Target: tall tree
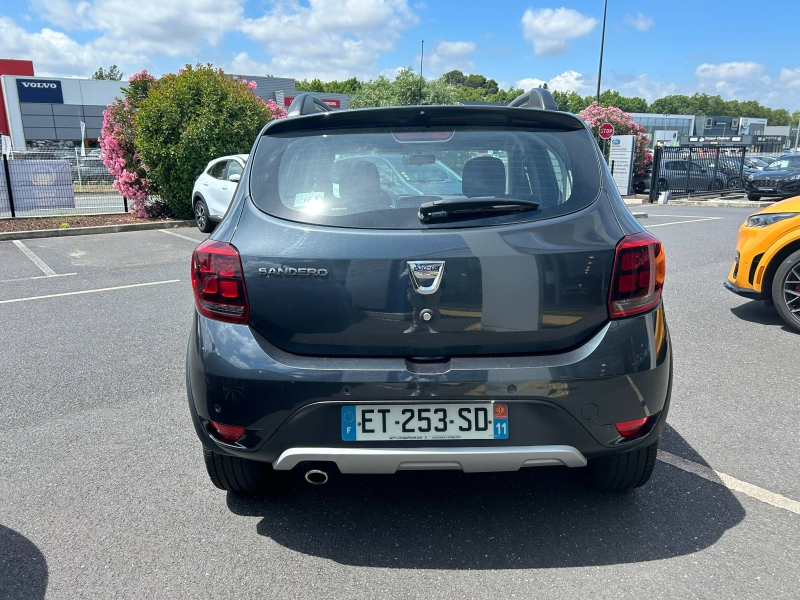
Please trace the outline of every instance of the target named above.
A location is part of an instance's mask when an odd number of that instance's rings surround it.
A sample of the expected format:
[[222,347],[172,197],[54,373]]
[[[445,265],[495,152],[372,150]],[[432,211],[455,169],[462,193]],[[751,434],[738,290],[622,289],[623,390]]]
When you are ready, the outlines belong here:
[[455,104],[458,100],[458,90],[446,81],[444,77],[434,80],[427,80],[410,68],[403,68],[393,81],[381,75],[378,79],[362,83],[359,92],[349,101],[349,107],[358,108],[382,106],[396,106],[422,104],[430,105],[437,104]]
[[113,64],[106,70],[101,65],[97,70],[92,76],[92,80],[107,80],[120,81],[123,76],[123,72],[119,71],[117,65]]

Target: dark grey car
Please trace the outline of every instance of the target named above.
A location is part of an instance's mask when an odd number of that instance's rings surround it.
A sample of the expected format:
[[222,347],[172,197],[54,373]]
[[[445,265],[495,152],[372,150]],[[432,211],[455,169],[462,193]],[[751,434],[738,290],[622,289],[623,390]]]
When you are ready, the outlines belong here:
[[[622,491],[645,484],[654,468],[658,440],[667,417],[672,377],[671,349],[661,296],[665,267],[663,246],[635,220],[622,202],[592,135],[575,115],[557,112],[548,91],[535,90],[514,107],[420,106],[328,112],[310,97],[297,96],[286,119],[271,122],[256,140],[228,214],[211,237],[195,250],[191,267],[196,306],[187,359],[187,388],[191,413],[212,482],[223,490],[252,493],[268,490],[281,472],[301,471],[311,483],[324,483],[333,473],[393,473],[398,470],[459,469],[466,472],[511,471],[530,466],[559,465],[573,468],[590,487]],[[394,155],[401,164],[445,164],[462,180],[459,189],[440,194],[408,193],[392,198],[383,188],[374,156]]]

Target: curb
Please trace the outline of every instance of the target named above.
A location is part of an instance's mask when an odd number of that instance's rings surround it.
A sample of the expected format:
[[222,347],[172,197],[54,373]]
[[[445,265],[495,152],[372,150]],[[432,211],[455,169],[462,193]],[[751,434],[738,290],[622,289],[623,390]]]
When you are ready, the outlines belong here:
[[172,221],[164,221],[97,226],[57,229],[49,229],[6,232],[0,232],[0,241],[10,241],[14,240],[89,235],[137,231],[165,229],[181,227],[194,226],[195,220],[176,220]]
[[632,212],[631,214],[637,219],[644,219],[648,218],[648,214],[645,212]]

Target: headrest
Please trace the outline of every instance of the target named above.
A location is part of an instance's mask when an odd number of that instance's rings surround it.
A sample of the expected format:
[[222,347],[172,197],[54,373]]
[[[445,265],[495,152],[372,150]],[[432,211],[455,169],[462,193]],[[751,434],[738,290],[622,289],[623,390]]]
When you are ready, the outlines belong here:
[[383,195],[380,183],[380,176],[377,168],[374,163],[366,161],[347,161],[341,167],[339,174],[339,194],[341,198],[362,199]]
[[506,176],[505,165],[500,159],[489,156],[480,156],[469,160],[465,163],[462,175],[462,191],[466,197],[493,197],[504,196],[506,189]]

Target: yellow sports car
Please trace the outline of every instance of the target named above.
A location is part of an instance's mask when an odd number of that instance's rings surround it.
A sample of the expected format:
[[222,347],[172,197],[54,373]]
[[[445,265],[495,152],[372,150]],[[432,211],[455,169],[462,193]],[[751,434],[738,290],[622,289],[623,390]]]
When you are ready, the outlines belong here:
[[724,285],[729,290],[744,297],[774,303],[777,310],[788,326],[800,333],[800,195],[774,204],[750,216],[740,228],[738,234],[735,262]]

